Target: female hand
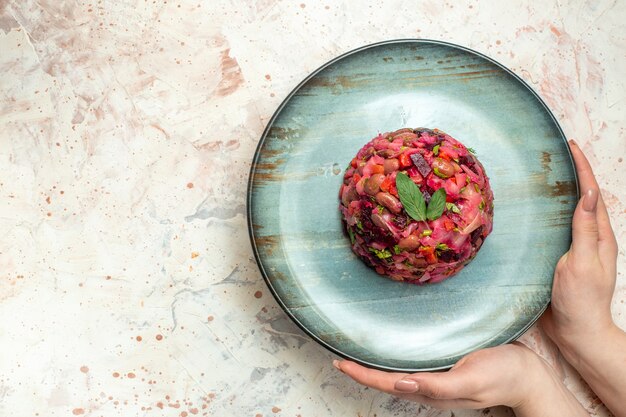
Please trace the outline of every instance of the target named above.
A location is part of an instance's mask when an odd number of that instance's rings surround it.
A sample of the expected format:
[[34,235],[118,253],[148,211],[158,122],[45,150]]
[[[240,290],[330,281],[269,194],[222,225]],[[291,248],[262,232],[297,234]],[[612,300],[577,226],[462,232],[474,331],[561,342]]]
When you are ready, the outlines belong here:
[[570,147],[578,175],[581,198],[573,215],[571,248],[559,261],[555,270],[551,306],[542,317],[541,323],[548,336],[553,340],[569,363],[574,366],[594,391],[616,416],[626,416],[626,383],[623,378],[626,373],[626,334],[615,325],[611,315],[611,301],[615,287],[618,247],[610,222],[608,213],[590,165],[575,141],[570,141]]
[[560,382],[552,370],[540,357],[520,343],[514,343],[474,352],[464,357],[449,372],[418,373],[414,374],[398,373],[391,373],[369,369],[349,361],[334,361],[334,366],[359,383],[403,398],[443,409],[456,408],[467,408],[476,409],[499,405],[505,405],[513,407],[518,417],[525,416],[555,415],[588,416],[582,407]]
[[585,339],[607,333],[610,328],[614,326],[610,309],[616,277],[617,243],[611,227],[609,217],[589,162],[575,142],[570,140],[570,146],[578,177],[581,197],[574,214],[572,224],[572,242],[570,250],[560,258],[555,269],[551,307],[542,318],[542,324],[546,332],[557,344],[563,350],[575,349],[582,344]]

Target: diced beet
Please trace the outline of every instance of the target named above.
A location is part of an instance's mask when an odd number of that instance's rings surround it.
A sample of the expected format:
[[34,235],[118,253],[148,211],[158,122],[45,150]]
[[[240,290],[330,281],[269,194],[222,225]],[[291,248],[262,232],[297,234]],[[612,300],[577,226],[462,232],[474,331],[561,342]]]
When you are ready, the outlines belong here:
[[413,163],[423,177],[425,177],[430,173],[432,169],[428,163],[421,154],[417,153],[413,153],[410,157]]
[[421,191],[424,199],[427,204],[430,203],[431,198],[431,194],[427,191],[425,189]]
[[482,225],[478,227],[478,228],[471,232],[471,239],[472,243],[476,243],[476,242],[480,236],[481,237],[483,229],[483,227]]
[[373,209],[375,206],[373,202],[368,199],[362,198],[361,201],[361,206],[364,211]]
[[406,216],[400,215],[393,217],[393,223],[398,227],[404,229],[407,225],[409,223],[409,219]]
[[441,261],[446,262],[448,263],[452,261],[453,259],[452,260],[453,251],[448,250],[441,253],[440,252],[438,259]]
[[446,250],[444,251],[443,251],[439,254],[438,259],[444,262],[448,263],[458,261],[460,258],[460,254],[455,252],[452,250]]
[[464,164],[468,166],[468,167],[472,167],[474,165],[475,161],[474,157],[470,154],[466,155],[464,155],[459,158],[459,164]]
[[443,139],[439,136],[437,136],[437,140],[435,142],[431,143],[430,143],[425,146],[426,148],[427,149],[432,151],[433,149],[436,145],[440,145],[443,141]]

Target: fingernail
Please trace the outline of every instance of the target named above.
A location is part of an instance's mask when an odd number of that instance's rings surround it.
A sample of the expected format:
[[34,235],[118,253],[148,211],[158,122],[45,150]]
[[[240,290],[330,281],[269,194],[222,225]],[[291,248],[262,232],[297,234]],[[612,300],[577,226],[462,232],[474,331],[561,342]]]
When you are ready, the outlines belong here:
[[573,139],[571,139],[570,138],[569,143],[574,146],[578,146],[577,142]]
[[417,391],[418,389],[418,385],[416,381],[405,379],[401,379],[395,383],[395,389],[402,392],[409,393],[413,393]]
[[592,212],[595,211],[597,205],[598,199],[598,194],[597,190],[593,189],[589,189],[584,195],[582,205],[584,210],[588,212]]
[[332,363],[334,367],[340,371],[342,371],[340,367],[339,361],[334,359]]

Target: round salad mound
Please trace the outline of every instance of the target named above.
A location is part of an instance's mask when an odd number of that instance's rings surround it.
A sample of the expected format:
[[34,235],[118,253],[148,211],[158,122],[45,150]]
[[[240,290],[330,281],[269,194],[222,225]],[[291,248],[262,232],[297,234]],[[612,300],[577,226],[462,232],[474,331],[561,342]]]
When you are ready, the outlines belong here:
[[439,129],[405,128],[378,135],[360,149],[346,170],[340,192],[340,208],[346,230],[351,240],[353,251],[377,272],[394,280],[420,284],[439,282],[457,273],[473,259],[492,229],[493,213],[493,195],[486,172],[472,150]]

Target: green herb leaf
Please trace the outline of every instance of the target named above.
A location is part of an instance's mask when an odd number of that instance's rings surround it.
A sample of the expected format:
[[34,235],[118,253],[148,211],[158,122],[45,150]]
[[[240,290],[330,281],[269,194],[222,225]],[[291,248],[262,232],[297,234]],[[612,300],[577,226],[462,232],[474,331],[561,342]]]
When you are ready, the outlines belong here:
[[445,251],[449,249],[449,248],[446,244],[442,243],[438,243],[440,244],[437,244],[436,249],[441,251]]
[[402,172],[399,172],[396,177],[396,185],[401,203],[409,216],[418,221],[425,221],[427,216],[426,204],[419,188],[407,175]]
[[479,210],[483,210],[485,208],[485,204],[484,200],[481,199],[481,202],[479,203],[479,207],[478,205]]
[[476,155],[476,151],[474,149],[470,147],[466,147],[466,148],[471,154]]
[[425,230],[421,233],[421,237],[426,237],[432,235],[432,230]]
[[350,237],[351,244],[354,244],[355,242],[355,236],[353,231],[349,226],[347,229],[349,237]]
[[379,259],[387,259],[392,257],[393,256],[390,251],[386,249],[380,250],[375,249],[373,248],[369,248],[369,251],[374,253]]
[[446,202],[446,209],[453,212],[454,213],[460,214],[461,212],[458,206],[456,206],[456,204],[448,202]]
[[382,215],[384,211],[384,207],[381,205],[377,205],[377,207],[378,213]]
[[362,231],[363,230],[363,226],[361,221],[359,220],[357,220],[356,225],[358,229]]
[[393,250],[396,255],[399,255],[400,254],[402,250],[400,249],[398,245],[394,245]]
[[429,203],[427,211],[426,216],[428,220],[435,220],[442,215],[445,208],[446,198],[446,193],[443,188],[439,188],[438,190],[434,192]]
[[439,152],[440,144],[438,144],[434,146],[432,151],[435,156],[437,156]]

